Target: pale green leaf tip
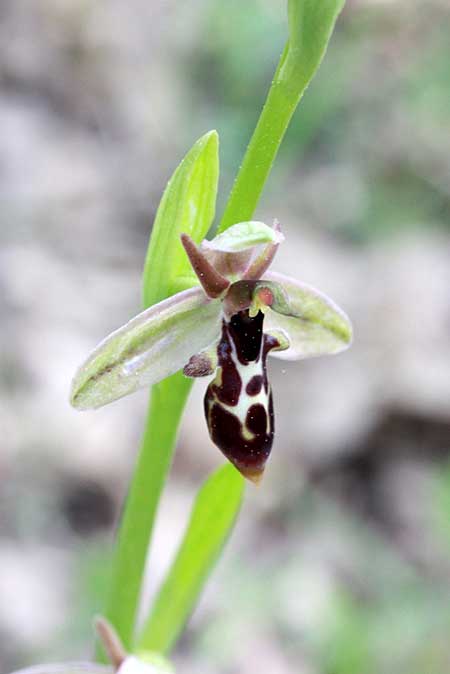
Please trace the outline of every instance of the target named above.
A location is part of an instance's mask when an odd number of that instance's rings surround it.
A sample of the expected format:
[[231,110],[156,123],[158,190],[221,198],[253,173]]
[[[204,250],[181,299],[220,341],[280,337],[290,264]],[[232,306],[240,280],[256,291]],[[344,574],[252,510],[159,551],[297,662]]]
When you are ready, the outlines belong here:
[[214,128],[199,138],[194,145],[194,147],[197,146],[202,145],[211,149],[218,148],[219,144],[219,137],[218,133]]
[[182,160],[178,168],[184,164],[190,157],[197,156],[202,153],[209,150],[214,152],[218,150],[219,140],[219,136],[216,130],[212,129],[201,136],[197,139],[188,151]]
[[[173,289],[177,276],[184,273],[177,250],[180,231],[188,231],[198,243],[204,238],[214,216],[219,166],[219,136],[214,128],[198,138],[182,159],[169,180],[158,207],[147,251],[142,281],[143,306],[148,307],[173,293]],[[203,183],[201,189],[194,189],[199,183],[199,172]]]
[[218,172],[218,167],[219,137],[216,130],[211,130],[199,138],[190,149],[181,163],[181,167],[186,161],[189,167],[192,160],[196,161],[199,159],[208,158],[207,160],[214,163]]
[[215,128],[204,134],[203,138],[208,139],[214,139],[217,143],[219,139],[219,137],[218,133],[216,129]]

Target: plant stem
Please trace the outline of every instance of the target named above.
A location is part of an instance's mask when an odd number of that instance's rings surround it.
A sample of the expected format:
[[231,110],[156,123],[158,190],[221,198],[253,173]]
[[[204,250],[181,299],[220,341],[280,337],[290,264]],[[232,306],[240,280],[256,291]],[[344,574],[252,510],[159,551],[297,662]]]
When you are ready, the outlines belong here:
[[309,81],[310,75],[308,71],[302,70],[290,55],[288,44],[286,45],[273,80],[261,114],[246,151],[243,161],[236,178],[217,233],[222,232],[230,226],[238,222],[250,220],[257,206],[261,194],[292,116]]
[[109,597],[105,614],[107,619],[115,626],[126,649],[131,649],[133,642],[135,625],[148,550],[159,500],[171,462],[179,425],[184,407],[193,382],[178,373],[153,387],[141,446],[123,515],[114,558]]

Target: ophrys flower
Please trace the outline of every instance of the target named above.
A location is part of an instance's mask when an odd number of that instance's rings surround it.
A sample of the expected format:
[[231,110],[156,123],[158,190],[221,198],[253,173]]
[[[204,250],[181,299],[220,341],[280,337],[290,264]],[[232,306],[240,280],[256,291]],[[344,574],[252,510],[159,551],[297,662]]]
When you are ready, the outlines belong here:
[[349,346],[352,334],[349,319],[330,299],[313,288],[281,274],[267,271],[283,238],[277,223],[272,229],[260,221],[235,224],[217,237],[198,246],[185,234],[181,240],[200,285],[181,292],[147,309],[101,342],[75,375],[72,387],[71,403],[79,409],[98,408],[144,386],[156,383],[182,368],[186,376],[199,377],[215,375],[205,394],[205,414],[211,439],[244,476],[255,482],[260,480],[273,443],[274,429],[272,395],[267,376],[266,355],[292,360],[339,352]]

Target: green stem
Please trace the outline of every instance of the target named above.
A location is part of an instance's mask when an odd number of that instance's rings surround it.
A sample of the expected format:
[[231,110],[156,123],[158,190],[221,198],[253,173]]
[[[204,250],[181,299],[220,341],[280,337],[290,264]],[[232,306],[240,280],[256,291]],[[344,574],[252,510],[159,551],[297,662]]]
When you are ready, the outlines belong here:
[[109,597],[105,614],[117,630],[126,648],[132,648],[136,620],[149,543],[152,533],[159,500],[171,462],[179,425],[186,401],[193,382],[178,373],[153,387],[141,446],[122,520],[114,558]]
[[222,232],[235,223],[250,220],[257,206],[261,194],[292,116],[310,79],[310,73],[298,67],[295,58],[290,55],[289,46],[287,45],[282,55],[259,120],[250,141],[235,181],[217,233]]

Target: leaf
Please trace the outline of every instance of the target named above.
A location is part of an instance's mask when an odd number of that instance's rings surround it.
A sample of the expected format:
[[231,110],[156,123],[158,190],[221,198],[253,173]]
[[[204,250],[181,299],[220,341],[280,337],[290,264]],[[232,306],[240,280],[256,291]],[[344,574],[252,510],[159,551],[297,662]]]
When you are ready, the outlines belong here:
[[324,55],[336,20],[346,0],[288,0],[288,17],[289,37],[281,57],[259,120],[249,144],[237,176],[217,232],[221,233],[236,222],[251,220],[275,158],[290,121],[303,94],[319,66]]
[[188,285],[196,285],[196,278],[192,275],[190,266],[179,239],[180,233],[187,233],[195,242],[200,243],[206,235],[214,218],[219,170],[218,149],[218,134],[212,130],[199,139],[184,158],[169,181],[159,205],[153,227],[144,268],[143,281],[143,306],[147,307],[169,296],[180,288],[174,288],[178,277],[187,276],[191,281]]
[[138,642],[137,653],[141,649],[148,649],[166,653],[173,645],[191,612],[199,594],[220,553],[234,523],[241,504],[244,486],[244,480],[234,467],[228,464],[219,469],[208,478],[199,492],[192,510],[189,524],[172,566],[157,596],[151,613],[145,623]]
[[287,335],[290,345],[287,350],[270,352],[272,356],[280,359],[295,360],[314,356],[337,353],[347,348],[352,342],[352,329],[350,321],[344,312],[328,297],[314,288],[282,274],[275,272],[267,272],[264,278],[281,286],[284,292],[288,309],[282,307],[283,315],[270,310],[265,315],[265,331],[281,330]]
[[287,57],[283,67],[294,67],[301,71],[301,75],[306,84],[310,80],[322,61],[337,18],[345,3],[345,0],[288,0],[288,16],[289,36]]
[[103,340],[76,373],[73,381],[71,400],[72,405],[79,409],[97,408],[144,387],[158,382],[182,368],[192,355],[207,347],[220,336],[221,310],[220,302],[209,300],[201,288],[191,288],[150,307]]

